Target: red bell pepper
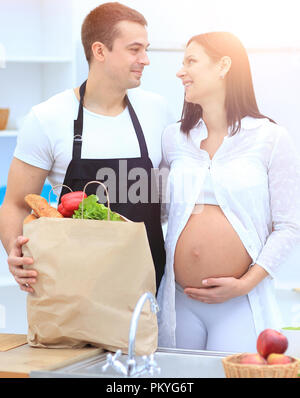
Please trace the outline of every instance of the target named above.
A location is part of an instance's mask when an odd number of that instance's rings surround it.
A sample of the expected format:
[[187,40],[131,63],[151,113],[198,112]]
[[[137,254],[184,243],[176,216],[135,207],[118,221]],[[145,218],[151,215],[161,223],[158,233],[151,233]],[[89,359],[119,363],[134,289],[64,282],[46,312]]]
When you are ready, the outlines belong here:
[[87,197],[86,193],[82,191],[74,191],[76,192],[71,192],[66,194],[62,196],[61,201],[61,203],[66,212],[72,212],[72,213],[79,208],[79,204],[81,203],[83,199]]
[[59,203],[58,210],[63,216],[64,217],[68,218],[69,216],[69,218],[72,217],[73,213],[73,211],[70,211],[72,212],[66,210],[61,203],[60,205]]

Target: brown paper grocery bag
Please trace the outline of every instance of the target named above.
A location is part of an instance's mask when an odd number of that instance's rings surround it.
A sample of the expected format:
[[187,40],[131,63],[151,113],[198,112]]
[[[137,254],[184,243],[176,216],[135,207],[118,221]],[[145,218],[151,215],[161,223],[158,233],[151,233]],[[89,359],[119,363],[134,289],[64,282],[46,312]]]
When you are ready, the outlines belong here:
[[[154,295],[156,291],[155,271],[144,223],[120,221],[107,221],[64,218],[48,218],[42,217],[24,225],[23,235],[30,239],[23,247],[23,255],[33,257],[35,263],[29,267],[38,270],[37,284],[33,285],[35,293],[29,293],[27,298],[28,342],[30,346],[55,348],[82,347],[88,344],[114,351],[121,348],[124,353],[128,351],[128,338],[132,314],[139,297],[148,290]],[[136,355],[148,355],[157,349],[157,316],[151,312],[149,302],[144,305],[139,321],[135,349]]]

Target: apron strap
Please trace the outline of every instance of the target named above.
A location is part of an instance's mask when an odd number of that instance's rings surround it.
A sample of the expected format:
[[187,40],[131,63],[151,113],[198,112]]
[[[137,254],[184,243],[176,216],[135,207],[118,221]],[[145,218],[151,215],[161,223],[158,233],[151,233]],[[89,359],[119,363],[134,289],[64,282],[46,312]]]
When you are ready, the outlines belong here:
[[73,159],[81,159],[82,138],[83,124],[83,100],[86,87],[87,79],[80,87],[79,94],[80,92],[80,102],[78,110],[78,115],[76,120],[74,120],[74,132],[73,151]]
[[[87,79],[80,87],[79,94],[80,92],[80,102],[78,111],[78,115],[76,120],[74,120],[74,130],[73,153],[73,159],[77,159],[77,160],[81,159],[82,140],[83,122],[83,100],[86,88]],[[140,148],[141,156],[143,158],[147,158],[149,157],[146,143],[142,128],[135,112],[131,104],[127,95],[125,97],[125,101],[128,107],[128,110],[134,127],[139,144]]]
[[146,143],[142,128],[135,112],[127,95],[126,94],[125,98],[128,108],[131,119],[136,133],[140,148],[141,156],[143,158],[149,157]]

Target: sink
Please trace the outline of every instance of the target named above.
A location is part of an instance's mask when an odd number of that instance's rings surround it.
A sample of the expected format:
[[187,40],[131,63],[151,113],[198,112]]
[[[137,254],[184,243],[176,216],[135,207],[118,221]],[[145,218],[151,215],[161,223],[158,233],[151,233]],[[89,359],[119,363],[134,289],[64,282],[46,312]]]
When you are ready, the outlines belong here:
[[[161,370],[160,374],[154,373],[155,375],[143,374],[139,377],[156,378],[225,378],[222,362],[222,358],[234,353],[229,352],[224,352],[193,350],[159,348],[155,353],[155,359]],[[32,371],[29,377],[76,378],[125,378],[126,376],[121,375],[111,368],[104,372],[101,367],[106,363],[106,357],[109,352],[105,352],[85,360],[58,369],[52,370]],[[120,362],[125,363],[128,357],[123,353],[120,359],[119,357]],[[138,365],[143,363],[142,357],[137,356],[136,359]]]

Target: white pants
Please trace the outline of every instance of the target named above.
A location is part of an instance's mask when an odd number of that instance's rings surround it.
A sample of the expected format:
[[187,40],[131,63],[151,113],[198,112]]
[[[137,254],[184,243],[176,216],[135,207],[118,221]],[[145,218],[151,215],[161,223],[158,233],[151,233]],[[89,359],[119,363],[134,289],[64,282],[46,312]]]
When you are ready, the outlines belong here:
[[176,283],[175,296],[176,320],[176,347],[186,349],[234,352],[256,352],[256,341],[257,337],[254,324],[253,316],[247,295],[234,298],[223,303],[211,304],[203,303],[197,300],[189,298],[183,291],[182,287]]

